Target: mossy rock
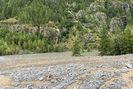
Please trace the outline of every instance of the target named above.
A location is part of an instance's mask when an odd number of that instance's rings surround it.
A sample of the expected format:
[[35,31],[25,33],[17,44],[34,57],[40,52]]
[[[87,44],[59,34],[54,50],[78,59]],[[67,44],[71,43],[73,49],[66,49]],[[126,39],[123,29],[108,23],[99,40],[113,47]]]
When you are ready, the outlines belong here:
[[11,18],[6,20],[0,21],[0,23],[5,24],[17,24],[18,22],[19,21],[14,18]]
[[94,2],[92,3],[91,3],[89,7],[87,9],[88,12],[99,11],[100,8],[101,10],[105,9],[104,4],[104,2]]
[[105,13],[101,12],[96,12],[94,15],[95,19],[96,19],[101,22],[101,21],[105,23],[106,23],[107,17],[107,15]]
[[126,10],[130,10],[133,6],[133,4],[132,4],[129,2],[116,1],[112,1],[112,6],[116,8],[124,8]]
[[111,19],[110,26],[109,24],[110,30],[111,32],[115,30],[116,28],[116,26],[118,26],[122,29],[124,29],[127,24],[128,18],[124,16],[119,18],[117,17],[115,17]]

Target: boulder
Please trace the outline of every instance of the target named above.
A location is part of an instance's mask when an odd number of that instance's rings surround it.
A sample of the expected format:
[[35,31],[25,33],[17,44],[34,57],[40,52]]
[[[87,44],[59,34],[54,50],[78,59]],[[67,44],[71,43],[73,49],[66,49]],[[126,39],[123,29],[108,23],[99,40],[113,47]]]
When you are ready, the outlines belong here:
[[39,81],[43,81],[44,79],[44,77],[40,77],[39,80]]
[[133,68],[133,66],[131,64],[127,63],[125,63],[126,67],[129,68]]
[[17,22],[19,21],[14,18],[9,18],[11,19],[8,19],[0,21],[0,24],[6,25],[5,24],[9,26],[15,24],[19,23]]
[[97,19],[97,20],[106,24],[107,15],[105,13],[101,12],[96,12],[94,15],[95,19]]
[[104,2],[98,3],[100,2],[94,2],[92,3],[91,3],[89,7],[87,7],[86,11],[89,12],[98,11],[100,9],[105,9],[104,4]]
[[110,27],[110,30],[111,32],[115,30],[118,25],[121,29],[124,29],[126,27],[128,19],[127,17],[121,17],[119,18],[115,17],[111,19],[109,27]]
[[114,1],[116,2],[112,2],[112,6],[114,6],[116,8],[122,8],[126,10],[130,10],[133,6],[133,4],[125,2],[124,3],[121,1]]

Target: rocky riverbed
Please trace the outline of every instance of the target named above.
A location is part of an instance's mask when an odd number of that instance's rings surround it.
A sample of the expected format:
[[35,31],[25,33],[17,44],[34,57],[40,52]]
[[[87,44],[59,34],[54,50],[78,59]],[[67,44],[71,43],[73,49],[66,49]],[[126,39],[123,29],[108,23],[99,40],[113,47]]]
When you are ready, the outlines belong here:
[[133,89],[133,55],[129,54],[131,55],[114,56],[110,56],[82,57],[61,57],[32,59],[12,59],[0,60],[0,89]]

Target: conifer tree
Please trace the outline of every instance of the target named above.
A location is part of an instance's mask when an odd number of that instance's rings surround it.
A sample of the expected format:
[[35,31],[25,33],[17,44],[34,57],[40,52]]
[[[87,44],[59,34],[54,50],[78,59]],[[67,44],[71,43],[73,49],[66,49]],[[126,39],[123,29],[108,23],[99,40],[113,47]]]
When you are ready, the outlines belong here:
[[112,35],[111,40],[112,38],[112,43],[114,43],[109,45],[112,47],[110,51],[111,53],[111,55],[117,55],[122,54],[123,46],[122,45],[123,41],[122,30],[118,27],[120,26],[117,26],[113,34]]
[[124,48],[123,50],[125,54],[129,53],[133,53],[133,35],[131,30],[130,25],[127,25],[125,31],[124,29],[123,38],[123,44],[122,44]]
[[81,49],[79,45],[79,42],[76,40],[74,43],[72,50],[72,56],[81,56]]
[[110,41],[108,32],[108,28],[105,26],[103,26],[102,30],[101,28],[100,37],[99,44],[101,45],[99,47],[100,55],[104,56],[102,55],[109,55],[110,54],[109,51],[110,47],[109,44],[110,46]]

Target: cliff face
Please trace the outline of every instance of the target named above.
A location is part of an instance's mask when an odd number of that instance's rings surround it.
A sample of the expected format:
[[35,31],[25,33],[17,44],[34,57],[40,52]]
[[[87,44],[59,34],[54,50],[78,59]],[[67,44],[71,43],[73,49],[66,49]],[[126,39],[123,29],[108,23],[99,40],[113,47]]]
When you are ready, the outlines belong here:
[[53,39],[55,44],[56,44],[60,41],[61,33],[59,28],[51,21],[50,20],[47,24],[37,27],[39,26],[34,26],[30,24],[21,24],[18,22],[19,21],[13,18],[10,19],[8,19],[0,22],[1,27],[5,25],[8,25],[6,26],[10,29],[8,30],[15,31],[20,32],[20,31],[24,33],[29,34],[37,33],[40,32],[38,33],[44,36],[44,37],[48,39],[51,38]]
[[11,18],[6,20],[0,21],[0,26],[2,26],[7,25],[10,30],[15,31],[20,31],[25,32],[31,34],[29,33],[33,33],[37,31],[37,27],[33,27],[32,25],[26,24],[19,24],[19,21],[14,18]]
[[55,26],[53,22],[49,22],[49,23],[43,26],[39,26],[39,28],[36,26],[34,26],[30,24],[20,24],[19,21],[13,18],[9,19],[3,21],[0,21],[0,26],[2,26],[7,25],[10,30],[19,32],[20,31],[25,32],[29,34],[36,33],[39,29],[39,33],[47,35],[43,32],[46,32],[47,34],[46,30],[47,32],[49,28],[49,31],[51,29],[56,32],[56,30],[59,34],[59,30],[58,27]]

